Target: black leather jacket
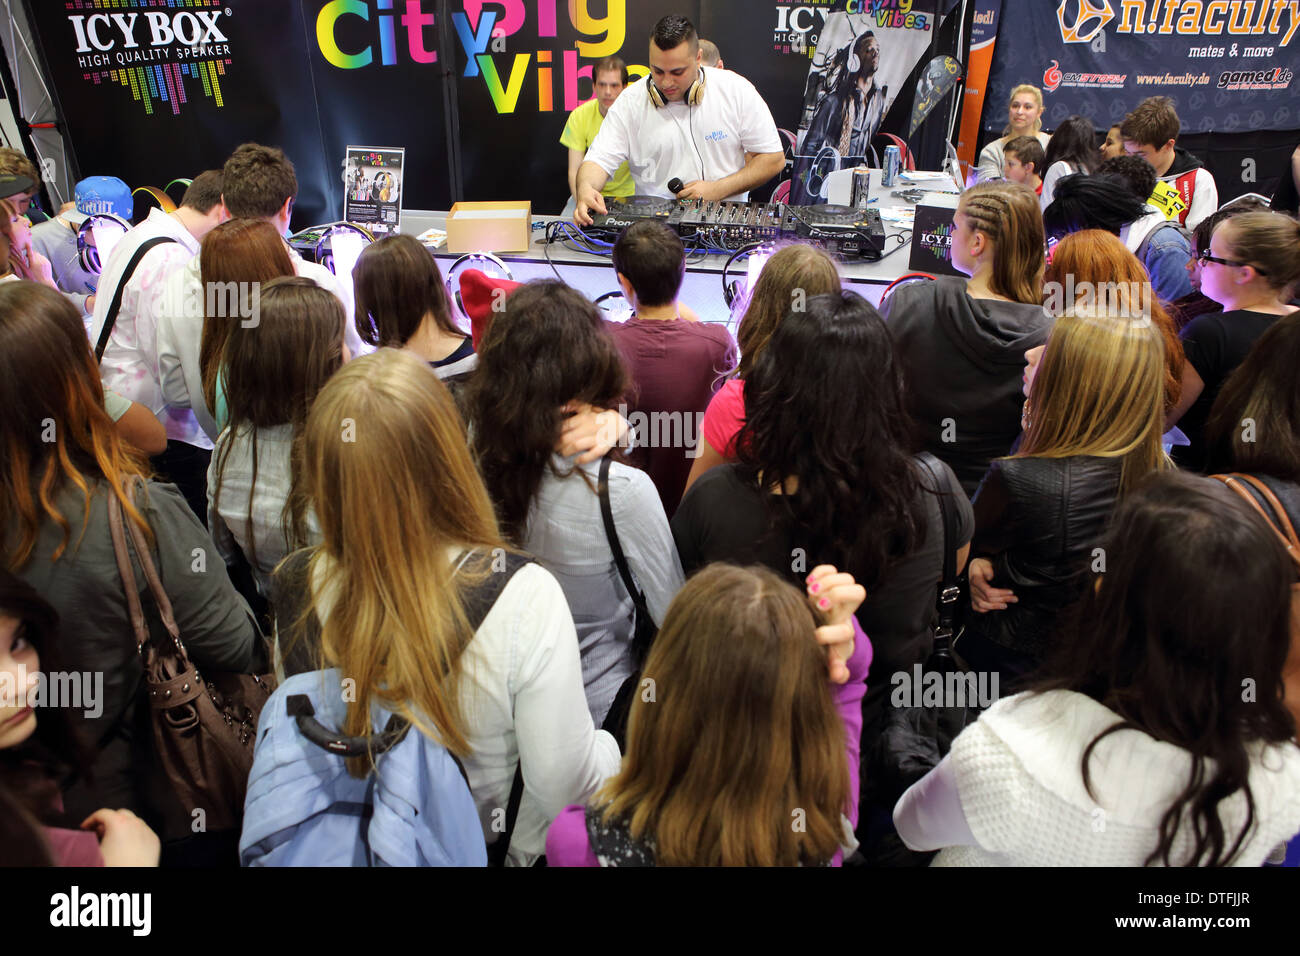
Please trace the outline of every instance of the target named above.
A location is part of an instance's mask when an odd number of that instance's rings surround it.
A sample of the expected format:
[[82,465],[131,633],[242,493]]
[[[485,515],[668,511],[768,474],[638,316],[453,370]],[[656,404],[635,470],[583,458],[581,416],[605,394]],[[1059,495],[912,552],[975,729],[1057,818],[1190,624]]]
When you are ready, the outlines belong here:
[[1063,459],[1027,457],[993,462],[973,502],[976,526],[970,558],[985,557],[994,566],[993,586],[1013,589],[1018,600],[1003,610],[970,614],[966,625],[1000,646],[1040,659],[1056,636],[1058,614],[1078,597],[1098,556],[1094,554],[1118,498],[1122,460],[1078,455]]

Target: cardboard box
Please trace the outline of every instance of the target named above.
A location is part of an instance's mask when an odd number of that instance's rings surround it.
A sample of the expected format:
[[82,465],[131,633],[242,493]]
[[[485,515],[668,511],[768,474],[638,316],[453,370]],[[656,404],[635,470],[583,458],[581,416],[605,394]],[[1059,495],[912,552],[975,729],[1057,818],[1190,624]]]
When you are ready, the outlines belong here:
[[447,217],[447,251],[456,254],[479,252],[526,252],[531,244],[531,203],[527,201],[497,202],[459,202],[454,205]]

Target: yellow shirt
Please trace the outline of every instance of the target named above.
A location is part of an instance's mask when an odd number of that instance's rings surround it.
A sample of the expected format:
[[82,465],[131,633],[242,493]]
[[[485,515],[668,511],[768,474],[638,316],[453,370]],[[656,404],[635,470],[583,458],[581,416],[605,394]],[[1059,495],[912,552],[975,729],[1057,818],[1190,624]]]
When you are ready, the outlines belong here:
[[[599,110],[599,100],[593,99],[574,110],[570,115],[560,139],[561,144],[571,149],[586,152],[594,141],[604,119]],[[625,161],[608,181],[602,191],[605,196],[624,198],[632,196],[635,191],[634,182],[627,164]]]

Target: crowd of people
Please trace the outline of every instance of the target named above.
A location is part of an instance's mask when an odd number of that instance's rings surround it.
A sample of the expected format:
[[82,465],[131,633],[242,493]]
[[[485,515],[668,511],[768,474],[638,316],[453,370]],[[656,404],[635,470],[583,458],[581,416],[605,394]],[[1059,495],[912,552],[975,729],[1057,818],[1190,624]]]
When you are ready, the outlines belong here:
[[[1006,135],[981,156],[987,181],[965,190],[953,215],[952,264],[965,276],[903,283],[876,306],[845,286],[825,251],[794,242],[771,255],[743,303],[737,334],[698,321],[680,297],[686,252],[666,225],[635,224],[615,244],[612,266],[635,314],[616,324],[561,280],[504,284],[468,332],[427,249],[400,234],[366,246],[350,278],[299,258],[283,240],[299,184],[281,150],[249,143],[192,182],[176,212],[154,211],[111,251],[95,291],[57,287],[37,258],[19,257],[0,286],[0,523],[6,538],[0,597],[0,855],[20,865],[221,865],[382,857],[364,826],[394,826],[421,859],[557,866],[918,864],[1262,865],[1300,831],[1300,395],[1300,222],[1267,208],[1219,207],[1212,178],[1175,145],[1166,103],[1142,104],[1101,145],[1089,122],[1073,116],[1050,139],[1041,133],[1041,95],[1018,86]],[[244,817],[209,831],[169,771],[132,632],[137,593],[152,641],[175,629],[199,672],[261,675],[272,690],[247,746],[252,770],[221,793]],[[959,732],[901,786],[896,728],[912,681],[942,643],[965,676],[991,677],[996,699],[971,703]],[[322,793],[378,783],[427,811],[394,820],[390,808],[322,830]],[[309,686],[338,754],[305,744],[293,775],[285,771]],[[55,674],[100,681],[93,706],[49,705]],[[596,207],[601,184],[576,162],[571,182],[580,210]],[[957,639],[936,641],[936,600],[960,607]],[[5,203],[7,247],[23,246],[17,205]],[[1169,180],[1183,201],[1151,208],[1148,200]]]

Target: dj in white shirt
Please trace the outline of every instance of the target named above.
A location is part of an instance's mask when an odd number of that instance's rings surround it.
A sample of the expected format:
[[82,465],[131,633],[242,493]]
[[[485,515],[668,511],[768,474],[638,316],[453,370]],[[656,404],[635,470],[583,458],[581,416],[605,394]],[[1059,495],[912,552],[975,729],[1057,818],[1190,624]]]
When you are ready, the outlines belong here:
[[769,108],[750,82],[732,71],[702,68],[698,37],[692,24],[682,16],[666,16],[656,24],[649,46],[650,76],[629,86],[610,108],[578,174],[575,221],[579,226],[592,224],[591,211],[607,213],[600,189],[625,160],[634,178],[637,195],[672,197],[667,183],[676,177],[686,184],[677,195],[678,199],[746,200],[749,190],[772,179],[784,166],[784,150]]

